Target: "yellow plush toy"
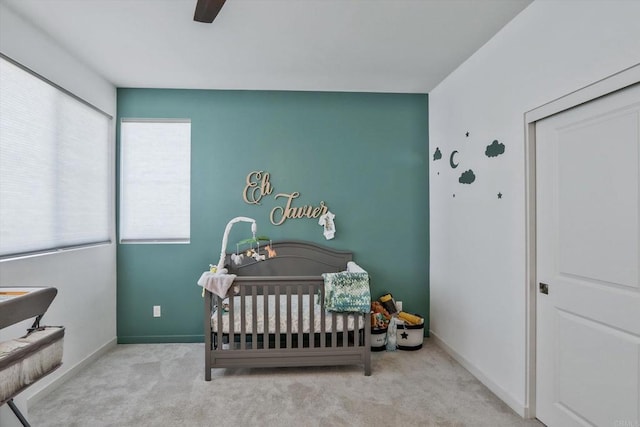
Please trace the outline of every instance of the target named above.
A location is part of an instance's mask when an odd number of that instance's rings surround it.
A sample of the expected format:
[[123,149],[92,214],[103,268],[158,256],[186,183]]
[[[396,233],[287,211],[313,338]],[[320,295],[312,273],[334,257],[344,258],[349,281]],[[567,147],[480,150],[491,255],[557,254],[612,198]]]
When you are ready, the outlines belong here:
[[410,325],[418,325],[423,323],[423,318],[419,317],[419,316],[408,313],[402,311],[398,313],[398,317]]

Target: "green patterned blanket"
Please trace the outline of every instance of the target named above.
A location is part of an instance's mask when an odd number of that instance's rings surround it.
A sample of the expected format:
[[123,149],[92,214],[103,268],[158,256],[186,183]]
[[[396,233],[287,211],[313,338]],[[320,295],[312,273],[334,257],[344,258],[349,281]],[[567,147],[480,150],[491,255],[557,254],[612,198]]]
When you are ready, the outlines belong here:
[[369,284],[369,278],[367,272],[339,272],[337,273],[326,273],[322,274],[325,286],[324,295],[324,301],[325,307],[328,311],[339,312],[347,312],[370,313],[371,298]]

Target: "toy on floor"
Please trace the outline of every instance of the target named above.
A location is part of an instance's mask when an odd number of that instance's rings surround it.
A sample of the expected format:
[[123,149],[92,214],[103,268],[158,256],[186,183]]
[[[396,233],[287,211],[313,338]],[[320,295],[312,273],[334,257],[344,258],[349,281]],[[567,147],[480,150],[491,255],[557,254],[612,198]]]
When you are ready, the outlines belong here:
[[397,328],[396,317],[392,317],[390,321],[388,327],[387,334],[386,351],[395,351],[397,348]]
[[371,304],[371,317],[372,328],[376,329],[380,328],[381,329],[386,328],[391,318],[391,316],[388,312],[382,305],[379,301],[373,301]]
[[422,317],[408,313],[401,311],[398,313],[398,317],[403,320],[406,324],[411,325],[418,325],[423,324],[424,320]]
[[395,301],[392,294],[391,293],[387,293],[387,294],[381,296],[378,300],[387,311],[392,315],[397,314],[398,310],[396,306]]

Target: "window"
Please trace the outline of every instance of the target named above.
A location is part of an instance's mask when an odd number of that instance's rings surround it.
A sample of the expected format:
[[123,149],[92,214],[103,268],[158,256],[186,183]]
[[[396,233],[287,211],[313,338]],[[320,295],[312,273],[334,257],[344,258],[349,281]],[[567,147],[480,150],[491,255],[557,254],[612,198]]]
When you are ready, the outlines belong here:
[[191,127],[190,120],[123,119],[121,123],[121,141],[120,238],[120,243],[189,243],[190,237],[190,161]]
[[111,117],[25,68],[0,55],[0,184],[0,257],[6,258],[27,254],[106,242],[110,241],[110,201],[111,153],[109,143]]

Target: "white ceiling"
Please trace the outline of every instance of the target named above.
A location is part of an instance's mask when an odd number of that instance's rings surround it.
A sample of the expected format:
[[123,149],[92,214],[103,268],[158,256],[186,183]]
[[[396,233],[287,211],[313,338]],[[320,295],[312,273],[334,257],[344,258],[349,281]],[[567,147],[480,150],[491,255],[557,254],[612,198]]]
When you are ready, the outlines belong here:
[[0,0],[12,10],[56,40],[69,51],[118,87],[338,91],[427,93],[486,42],[501,28],[533,0],[228,0],[213,24],[193,22],[196,0]]

